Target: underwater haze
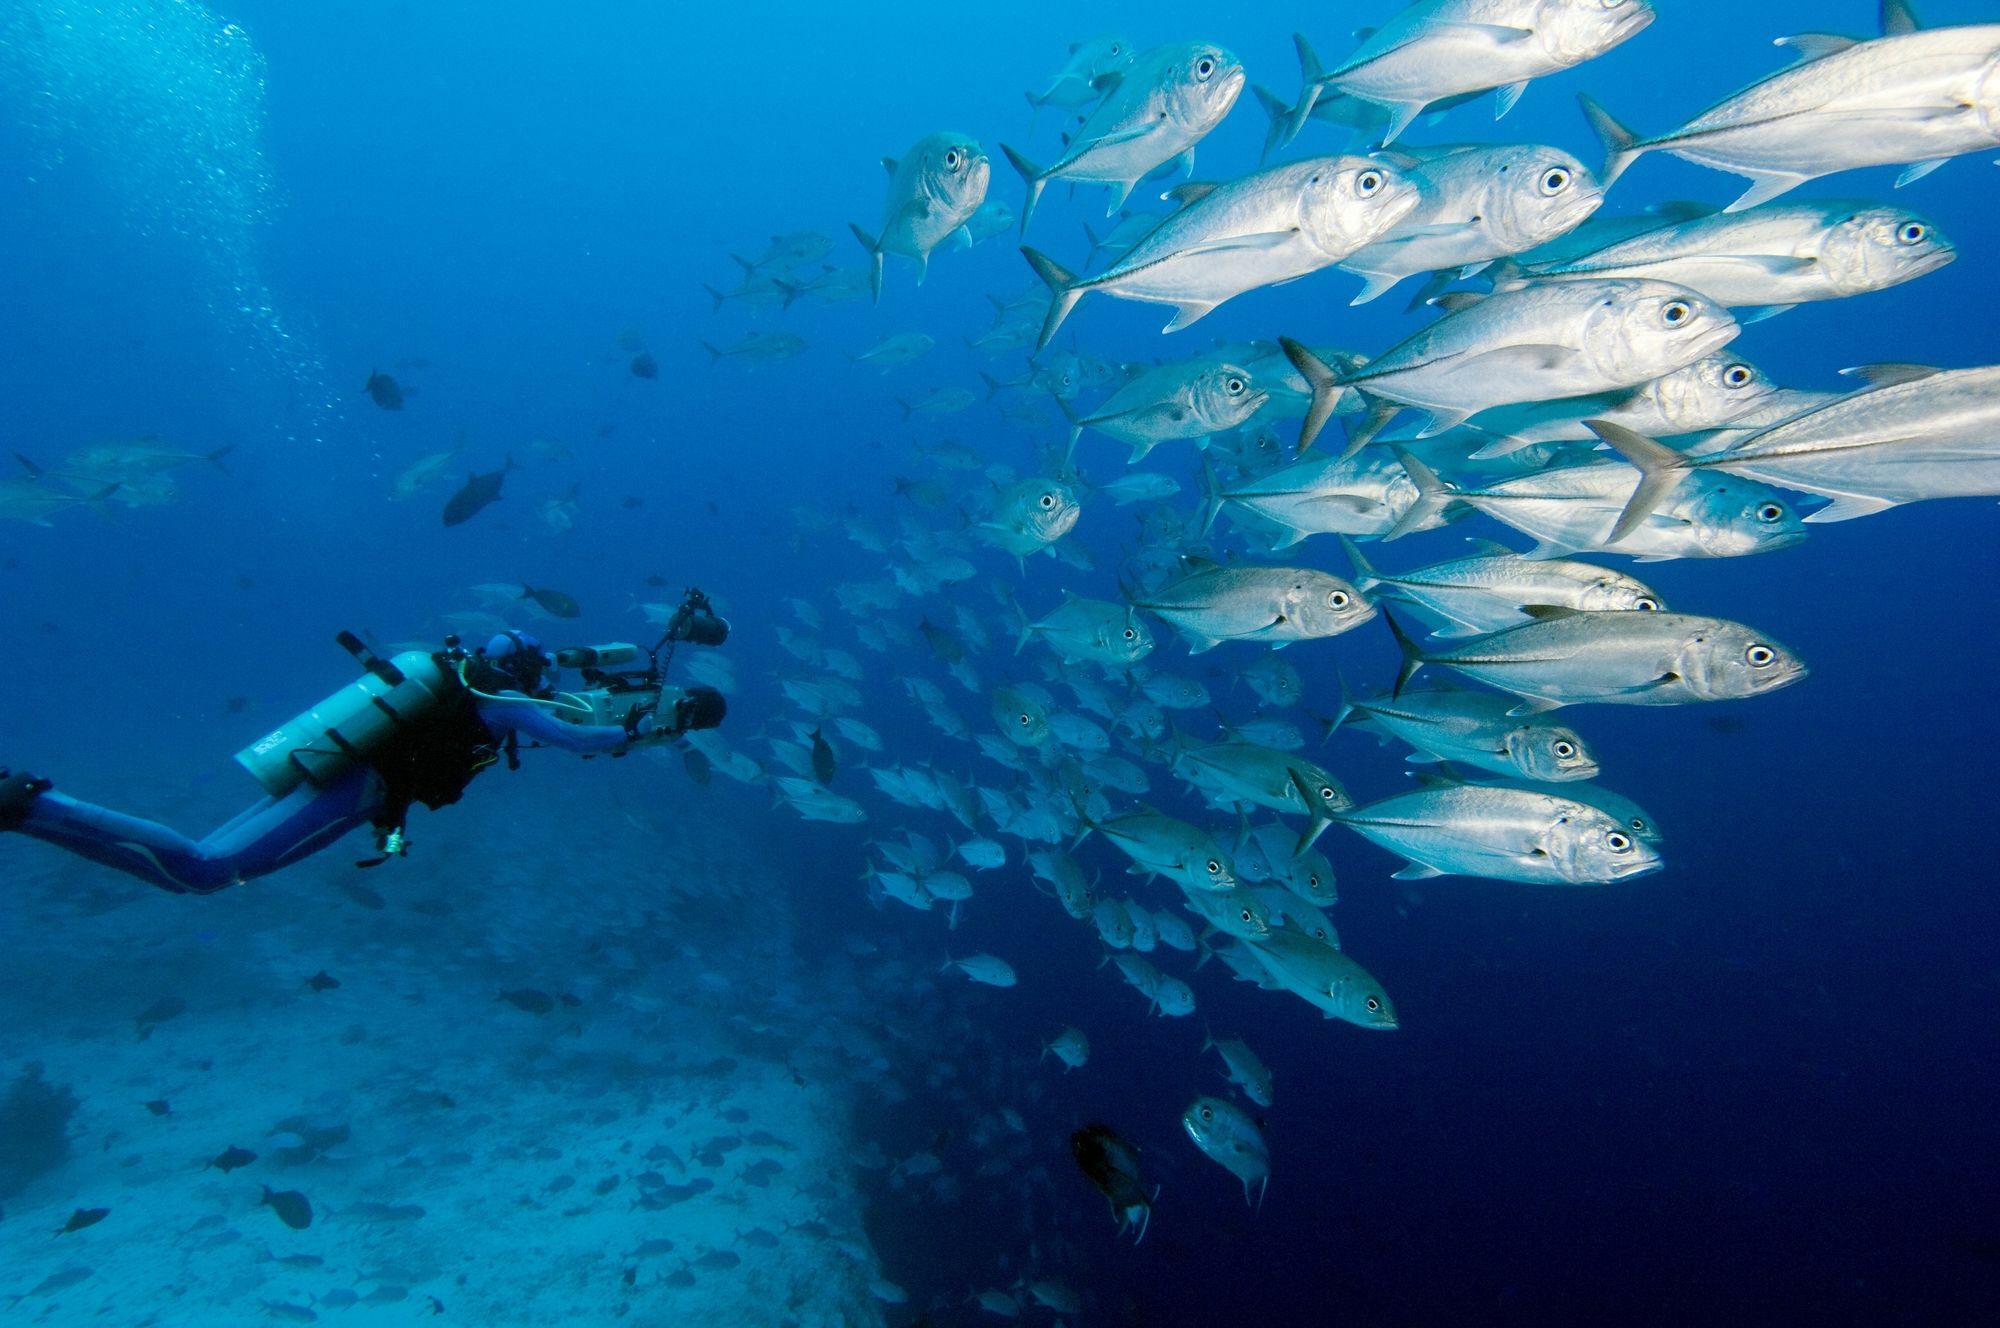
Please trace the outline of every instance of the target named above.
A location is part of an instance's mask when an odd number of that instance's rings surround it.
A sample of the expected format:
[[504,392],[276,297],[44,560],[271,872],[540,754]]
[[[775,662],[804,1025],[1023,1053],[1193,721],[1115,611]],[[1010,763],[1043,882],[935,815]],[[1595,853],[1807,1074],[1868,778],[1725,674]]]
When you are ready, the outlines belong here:
[[[1969,1324],[2000,1313],[2000,946],[1991,852],[2000,460],[2000,14],[1974,0],[1770,2],[1549,0],[1020,6],[0,0],[0,659],[0,1321],[39,1324],[1533,1324]],[[50,828],[82,800],[202,837],[265,794],[236,754],[363,676],[337,633],[466,680],[465,650],[659,643],[665,685],[727,695],[719,728],[617,710],[598,756],[493,734],[462,800],[408,816],[406,853],[367,825],[282,869],[209,893],[168,891],[105,863],[148,855],[111,831],[96,861]],[[729,623],[726,642],[664,639],[690,586]],[[560,693],[484,696],[570,720],[596,680],[565,669]],[[388,763],[365,749],[340,767],[372,789]]]

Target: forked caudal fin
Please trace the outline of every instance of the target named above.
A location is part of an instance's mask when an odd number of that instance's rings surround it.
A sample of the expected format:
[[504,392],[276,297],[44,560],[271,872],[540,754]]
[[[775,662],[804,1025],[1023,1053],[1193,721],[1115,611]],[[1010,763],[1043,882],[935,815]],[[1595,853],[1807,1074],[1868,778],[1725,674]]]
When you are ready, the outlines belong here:
[[870,235],[856,224],[849,222],[850,230],[863,247],[869,252],[871,260],[871,290],[874,303],[879,304],[882,289],[884,272],[884,253],[878,240]]
[[1037,275],[1049,288],[1053,297],[1036,346],[1037,355],[1046,347],[1083,294],[1075,275],[1045,255],[1032,248],[1023,246],[1021,252]]
[[1391,693],[1392,699],[1399,698],[1405,687],[1428,660],[1418,645],[1404,630],[1387,608],[1383,607],[1380,611],[1383,619],[1390,630],[1401,652],[1402,660],[1397,678]]
[[1026,190],[1021,217],[1021,235],[1025,234],[1046,182],[1042,169],[1024,157],[1010,146],[1002,142],[1001,147],[1003,153],[1014,168],[1023,178]]
[[1586,93],[1578,93],[1578,101],[1584,116],[1604,146],[1606,154],[1605,162],[1599,174],[1600,189],[1607,191],[1634,160],[1646,150],[1639,143],[1638,137]]
[[1653,512],[1691,468],[1692,462],[1685,454],[1620,425],[1602,419],[1589,419],[1582,423],[1641,472],[1641,479],[1606,539],[1606,544],[1615,544],[1637,529]]

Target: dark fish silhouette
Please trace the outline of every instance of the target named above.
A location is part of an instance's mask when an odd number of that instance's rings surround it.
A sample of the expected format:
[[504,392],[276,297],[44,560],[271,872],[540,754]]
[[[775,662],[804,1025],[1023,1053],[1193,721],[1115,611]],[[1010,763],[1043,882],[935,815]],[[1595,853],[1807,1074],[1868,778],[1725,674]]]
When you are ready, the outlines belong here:
[[937,626],[925,619],[920,621],[919,629],[935,655],[947,665],[959,663],[964,657],[964,647],[958,637],[948,629]]
[[227,698],[225,705],[225,712],[229,714],[241,714],[246,708],[248,703],[247,698],[239,696]]
[[141,1041],[149,1036],[154,1026],[172,1019],[185,1012],[187,1008],[186,1002],[179,997],[169,996],[156,1001],[135,1017],[135,1024]]
[[825,740],[820,729],[815,727],[810,736],[812,765],[816,780],[824,786],[830,785],[836,772],[836,758],[830,746]]
[[372,371],[363,387],[376,405],[385,410],[400,411],[404,404],[404,395],[400,386],[392,376],[376,371]]
[[521,599],[531,599],[549,613],[560,618],[573,619],[581,616],[580,605],[573,597],[561,591],[547,588],[537,588],[523,584]]
[[501,990],[497,999],[503,1000],[520,1010],[539,1016],[547,1015],[556,1008],[556,1000],[545,992],[535,989]]
[[258,1155],[252,1151],[231,1145],[208,1164],[210,1168],[219,1169],[226,1173],[248,1165],[256,1161]]
[[655,357],[649,352],[641,352],[634,355],[630,363],[630,371],[634,376],[644,379],[655,379],[658,375],[658,366]]
[[309,1198],[297,1191],[274,1191],[265,1185],[262,1189],[261,1202],[272,1209],[285,1225],[297,1231],[310,1228],[313,1220],[313,1211]]
[[154,1099],[143,1103],[149,1112],[156,1116],[165,1116],[171,1114],[170,1103],[165,1099]]
[[322,992],[339,988],[341,983],[322,969],[304,981],[306,985],[315,992]]
[[692,1266],[709,1270],[725,1270],[737,1267],[741,1262],[740,1256],[731,1251],[723,1250],[712,1250],[692,1261]]
[[1138,1228],[1138,1241],[1143,1239],[1150,1218],[1151,1200],[1145,1191],[1138,1167],[1137,1150],[1105,1125],[1090,1124],[1072,1134],[1070,1142],[1072,1154],[1079,1168],[1108,1199],[1119,1222],[1119,1233],[1135,1223]]
[[24,1294],[11,1297],[15,1305],[24,1298],[46,1296],[79,1284],[94,1275],[94,1269],[80,1265],[65,1268],[48,1276]]
[[109,1208],[96,1208],[90,1209],[78,1208],[61,1228],[57,1229],[55,1235],[67,1234],[93,1226],[102,1221],[109,1213]]
[[386,901],[382,895],[364,885],[352,881],[340,883],[339,887],[343,893],[356,903],[371,910],[382,910],[386,905]]
[[465,483],[448,501],[442,513],[442,523],[448,527],[462,524],[502,497],[501,490],[505,475],[516,468],[509,455],[500,469],[484,474],[472,472]]

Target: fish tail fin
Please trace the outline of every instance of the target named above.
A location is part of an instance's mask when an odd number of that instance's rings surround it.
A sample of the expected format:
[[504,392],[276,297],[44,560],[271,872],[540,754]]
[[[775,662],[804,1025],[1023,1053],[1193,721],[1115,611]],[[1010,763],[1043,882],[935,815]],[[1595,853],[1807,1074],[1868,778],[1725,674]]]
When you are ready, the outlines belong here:
[[902,398],[898,397],[896,401],[902,412],[901,419],[905,422],[909,421],[913,415],[913,408],[910,402]]
[[1349,561],[1354,575],[1354,584],[1363,591],[1373,589],[1380,580],[1376,570],[1352,539],[1345,534],[1340,534],[1339,540],[1343,550]]
[[1295,792],[1308,812],[1310,819],[1309,825],[1301,834],[1294,850],[1295,857],[1305,853],[1337,818],[1323,810],[1311,787],[1296,768],[1288,768],[1287,772]]
[[1427,661],[1419,645],[1410,638],[1392,613],[1383,607],[1381,615],[1392,634],[1401,653],[1401,662],[1397,678],[1391,693],[1392,697],[1399,697],[1404,688]]
[[878,240],[870,235],[856,224],[849,222],[850,230],[871,258],[871,291],[874,303],[879,304],[883,281],[884,269],[884,253]]
[[1646,149],[1638,146],[1638,137],[1586,93],[1579,93],[1579,103],[1585,118],[1604,146],[1606,153],[1605,163],[1599,174],[1599,188],[1607,192],[1629,165]]
[[702,343],[703,349],[711,356],[711,367],[719,363],[720,359],[723,358],[724,352],[711,343],[704,341]]
[[1332,718],[1320,720],[1324,727],[1322,743],[1326,742],[1353,715],[1354,705],[1353,695],[1342,671],[1335,665],[1333,669],[1339,691],[1339,706]]
[[1641,472],[1641,479],[1606,539],[1606,544],[1616,544],[1640,526],[1690,469],[1689,459],[1683,454],[1644,435],[1605,420],[1591,419],[1582,423]]
[[1306,380],[1311,390],[1311,400],[1303,422],[1296,450],[1301,455],[1310,448],[1332,414],[1344,384],[1336,371],[1301,343],[1291,338],[1280,336],[1280,344],[1288,359]]
[[1082,295],[1076,276],[1045,255],[1029,247],[1023,246],[1021,252],[1037,275],[1050,288],[1053,298],[1036,345],[1037,354],[1046,347]]
[[712,312],[720,312],[727,298],[726,294],[703,282],[700,287],[712,298]]
[[1041,168],[1024,157],[1010,146],[1002,142],[1001,149],[1011,165],[1022,176],[1026,189],[1021,218],[1021,234],[1025,234],[1046,182]]
[[782,309],[789,309],[795,301],[803,292],[803,287],[779,278],[773,278],[773,285],[783,292]]
[[1397,458],[1418,489],[1418,497],[1383,537],[1385,541],[1396,539],[1421,528],[1440,516],[1456,497],[1454,488],[1426,464],[1405,449],[1396,448]]
[[1322,88],[1325,73],[1311,44],[1302,33],[1294,33],[1293,39],[1301,70],[1302,88],[1298,102],[1289,112],[1280,146],[1286,145],[1296,138],[1314,109]]
[[1102,242],[1093,230],[1088,222],[1082,222],[1082,228],[1090,247],[1086,256],[1085,267],[1089,266],[1103,246]]
[[234,448],[235,444],[226,444],[203,454],[203,459],[224,473],[229,474],[228,468],[224,463],[224,459]]
[[1204,450],[1201,461],[1201,480],[1203,495],[1200,530],[1203,536],[1208,536],[1220,512],[1223,500],[1220,482],[1215,473],[1211,457]]
[[982,369],[978,374],[987,387],[986,399],[990,401],[999,394],[1005,385]]
[[13,455],[16,460],[25,470],[30,479],[41,479],[44,472],[37,464],[23,454],[14,451]]
[[1034,626],[1032,621],[1017,599],[1010,592],[1007,596],[1007,603],[1019,620],[1017,631],[1017,641],[1014,652],[1017,656],[1033,637]]
[[1280,98],[1262,85],[1253,85],[1252,90],[1256,100],[1267,116],[1269,121],[1260,157],[1260,163],[1267,162],[1271,154],[1283,145],[1283,140],[1291,118],[1291,108]]

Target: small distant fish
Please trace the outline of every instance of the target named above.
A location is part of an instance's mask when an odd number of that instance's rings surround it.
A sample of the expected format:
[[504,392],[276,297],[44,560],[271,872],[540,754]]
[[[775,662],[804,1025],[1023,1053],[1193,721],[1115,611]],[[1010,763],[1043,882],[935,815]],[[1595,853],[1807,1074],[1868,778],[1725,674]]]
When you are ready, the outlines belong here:
[[504,1001],[525,1012],[540,1016],[550,1013],[556,1008],[556,1000],[547,993],[536,989],[501,990],[497,998]]
[[515,468],[510,455],[499,470],[482,474],[474,472],[469,475],[465,483],[448,501],[442,513],[442,523],[448,527],[465,523],[489,505],[502,497],[502,485],[506,474]]
[[154,1099],[143,1103],[150,1113],[156,1116],[165,1116],[171,1114],[170,1103],[165,1099]]
[[523,584],[519,598],[532,600],[543,609],[558,618],[573,619],[581,616],[580,606],[573,597],[562,591],[546,588],[538,588]]
[[315,992],[322,992],[339,988],[341,983],[322,969],[304,981],[305,985]]
[[316,1322],[319,1316],[312,1308],[294,1303],[262,1300],[259,1302],[271,1317],[287,1322],[304,1323]]
[[274,1191],[265,1185],[262,1189],[261,1203],[271,1208],[285,1225],[295,1230],[305,1230],[313,1224],[313,1210],[310,1201],[303,1193],[296,1191]]
[[186,1011],[187,1005],[183,999],[175,996],[168,996],[160,999],[135,1016],[135,1023],[140,1040],[149,1036],[154,1027],[178,1016]]
[[256,1161],[258,1155],[252,1151],[232,1145],[209,1162],[208,1166],[226,1173],[248,1165]]
[[642,351],[631,358],[629,368],[633,376],[644,379],[657,379],[659,371],[657,361],[651,353]]
[[14,1302],[31,1297],[47,1296],[79,1284],[94,1275],[94,1269],[81,1265],[67,1267],[47,1277],[23,1294],[13,1297]]
[[106,1218],[110,1210],[106,1208],[78,1208],[70,1217],[62,1227],[58,1228],[54,1234],[58,1235],[72,1233],[95,1225]]
[[400,411],[404,405],[404,393],[393,376],[372,370],[363,388],[379,408],[392,411]]

